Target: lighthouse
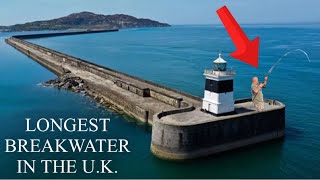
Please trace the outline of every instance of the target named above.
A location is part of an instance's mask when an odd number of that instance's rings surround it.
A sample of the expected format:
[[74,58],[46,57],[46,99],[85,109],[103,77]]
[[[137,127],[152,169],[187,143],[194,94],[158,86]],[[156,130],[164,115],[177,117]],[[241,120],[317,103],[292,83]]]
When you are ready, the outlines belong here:
[[213,61],[213,69],[205,70],[204,74],[205,78],[205,89],[203,101],[202,106],[202,110],[211,113],[215,115],[219,115],[234,112],[234,100],[233,85],[233,81],[235,73],[231,70],[227,70],[227,63],[222,57],[221,53],[219,53],[219,57]]

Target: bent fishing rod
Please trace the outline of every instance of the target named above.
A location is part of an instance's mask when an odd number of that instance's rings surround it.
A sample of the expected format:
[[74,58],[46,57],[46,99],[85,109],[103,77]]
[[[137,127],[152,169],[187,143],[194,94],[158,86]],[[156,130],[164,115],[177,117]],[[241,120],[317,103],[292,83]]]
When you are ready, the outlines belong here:
[[304,51],[300,49],[295,49],[297,50],[293,50],[286,53],[281,57],[279,59],[275,64],[271,67],[266,76],[267,77],[272,73],[274,69],[284,58],[285,57],[290,54],[294,52],[302,52],[307,58],[310,63],[311,61],[307,53]]

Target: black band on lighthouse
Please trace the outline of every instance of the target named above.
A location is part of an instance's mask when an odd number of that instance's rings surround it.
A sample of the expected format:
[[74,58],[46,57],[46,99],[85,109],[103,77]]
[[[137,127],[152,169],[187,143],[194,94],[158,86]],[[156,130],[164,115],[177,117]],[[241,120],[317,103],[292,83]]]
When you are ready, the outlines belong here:
[[233,90],[233,80],[217,81],[212,80],[208,79],[206,79],[205,90],[212,92],[219,93],[232,92]]

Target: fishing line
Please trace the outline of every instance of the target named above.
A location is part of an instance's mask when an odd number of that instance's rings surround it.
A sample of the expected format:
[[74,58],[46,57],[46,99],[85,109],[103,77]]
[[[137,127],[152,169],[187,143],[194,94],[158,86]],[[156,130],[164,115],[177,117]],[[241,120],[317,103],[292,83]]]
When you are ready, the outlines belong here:
[[297,50],[290,51],[286,53],[280,58],[279,59],[275,64],[271,67],[266,76],[269,76],[277,65],[281,62],[279,61],[282,61],[283,58],[290,54],[294,52],[298,52],[298,51],[303,53],[307,58],[310,63],[311,61],[307,53],[304,51],[300,49],[295,49]]

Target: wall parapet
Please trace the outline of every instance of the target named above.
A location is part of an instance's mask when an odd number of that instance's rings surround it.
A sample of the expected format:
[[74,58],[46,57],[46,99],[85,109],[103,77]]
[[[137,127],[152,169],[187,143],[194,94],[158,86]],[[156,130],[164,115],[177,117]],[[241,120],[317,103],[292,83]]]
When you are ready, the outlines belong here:
[[122,84],[127,87],[130,92],[137,94],[144,97],[148,97],[149,96],[159,100],[175,107],[179,109],[182,105],[181,102],[183,101],[183,97],[177,97],[170,94],[161,92],[156,89],[152,89],[145,87],[139,87],[138,85],[125,83],[121,82],[121,75],[126,77],[131,78],[144,83],[149,84],[158,88],[173,92],[174,93],[189,97],[189,98],[200,101],[201,98],[167,87],[130,75],[117,71],[113,69],[96,64],[91,62],[62,53],[54,50],[19,39],[15,37],[10,37],[11,41],[17,41],[23,44],[32,48],[55,58],[60,62],[70,64],[70,65],[92,73],[101,77],[109,79],[113,81],[118,86]]
[[42,38],[55,37],[59,36],[74,35],[88,34],[97,33],[114,32],[116,32],[120,30],[118,29],[104,29],[102,30],[92,30],[74,31],[67,31],[52,33],[43,33],[37,34],[23,35],[19,35],[11,36],[18,39],[35,39]]

